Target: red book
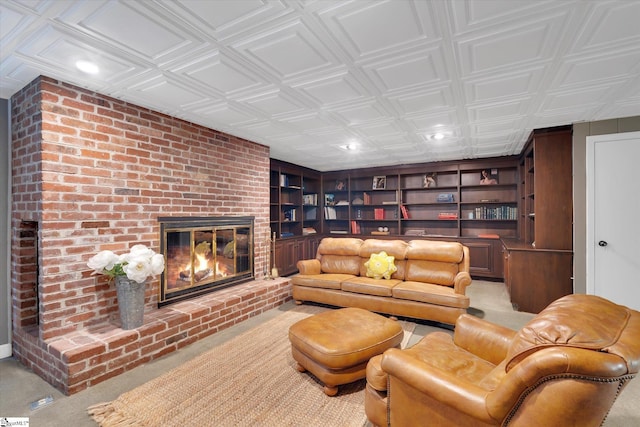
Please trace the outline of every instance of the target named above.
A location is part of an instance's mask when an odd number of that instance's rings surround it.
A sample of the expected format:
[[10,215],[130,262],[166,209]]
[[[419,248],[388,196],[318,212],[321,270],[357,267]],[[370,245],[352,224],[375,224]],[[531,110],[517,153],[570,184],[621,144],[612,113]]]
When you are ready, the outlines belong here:
[[401,207],[402,217],[405,219],[409,219],[408,209],[407,209],[405,205],[403,205],[399,206]]
[[438,218],[441,219],[457,219],[458,217],[457,213],[453,212],[442,212],[438,214]]

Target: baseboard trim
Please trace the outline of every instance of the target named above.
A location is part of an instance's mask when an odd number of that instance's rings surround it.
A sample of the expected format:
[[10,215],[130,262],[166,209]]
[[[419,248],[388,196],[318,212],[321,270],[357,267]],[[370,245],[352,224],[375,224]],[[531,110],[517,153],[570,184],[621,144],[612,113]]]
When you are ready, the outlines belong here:
[[4,344],[0,345],[0,359],[2,359],[7,358],[12,356],[12,346],[9,342],[8,344]]

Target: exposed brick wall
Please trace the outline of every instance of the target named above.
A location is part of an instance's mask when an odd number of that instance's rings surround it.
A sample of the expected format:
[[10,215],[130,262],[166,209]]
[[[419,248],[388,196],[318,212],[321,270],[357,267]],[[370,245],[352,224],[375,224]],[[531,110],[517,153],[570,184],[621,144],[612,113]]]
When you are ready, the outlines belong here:
[[[12,257],[14,268],[13,274],[16,280],[17,285],[14,290],[12,302],[13,323],[22,327],[37,326],[39,321],[38,310],[38,291],[37,286],[38,282],[37,245],[37,222],[33,221],[22,221],[14,229],[17,244],[13,248],[12,253]],[[36,331],[35,327],[32,331]]]
[[[269,151],[268,147],[181,120],[45,77],[39,77],[12,97],[12,226],[12,301],[14,313],[14,351],[20,354],[33,353],[35,358],[45,359],[49,356],[38,355],[53,340],[84,329],[106,324],[117,317],[116,290],[103,276],[93,276],[86,266],[87,259],[99,251],[108,249],[118,253],[126,252],[133,244],[142,243],[159,252],[159,231],[158,216],[255,216],[255,278],[262,278],[267,268],[269,213]],[[37,276],[38,304],[27,291],[30,276],[19,272],[20,261],[15,251],[20,245],[20,226],[26,222],[36,222],[38,231],[38,267]],[[146,312],[157,310],[157,281],[147,285]],[[34,320],[25,307],[38,311],[38,321]],[[25,324],[33,328],[26,332]],[[39,341],[31,342],[35,334]]]
[[41,146],[40,142],[41,124],[41,94],[36,84],[32,83],[14,95],[11,102],[19,108],[12,108],[12,202],[12,210],[22,213],[11,218],[12,242],[11,258],[12,278],[12,321],[14,328],[33,326],[38,324],[38,304],[37,295],[38,273],[36,269],[37,263],[37,232],[41,208]]

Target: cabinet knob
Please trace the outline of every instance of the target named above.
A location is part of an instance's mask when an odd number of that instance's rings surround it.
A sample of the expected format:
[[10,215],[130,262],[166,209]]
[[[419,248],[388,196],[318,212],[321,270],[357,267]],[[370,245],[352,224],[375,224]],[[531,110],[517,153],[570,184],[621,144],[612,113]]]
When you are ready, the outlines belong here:
[[598,245],[602,247],[606,247],[608,243],[605,241],[602,240],[598,242]]

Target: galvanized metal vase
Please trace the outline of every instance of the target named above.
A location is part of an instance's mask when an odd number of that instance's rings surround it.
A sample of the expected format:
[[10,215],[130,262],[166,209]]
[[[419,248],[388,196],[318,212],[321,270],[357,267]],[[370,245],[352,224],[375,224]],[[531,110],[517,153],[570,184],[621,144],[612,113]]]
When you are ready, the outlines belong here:
[[117,297],[122,329],[127,330],[138,328],[143,325],[144,306],[144,302],[146,283],[139,283],[130,279],[125,276],[116,276],[115,280],[117,292]]

